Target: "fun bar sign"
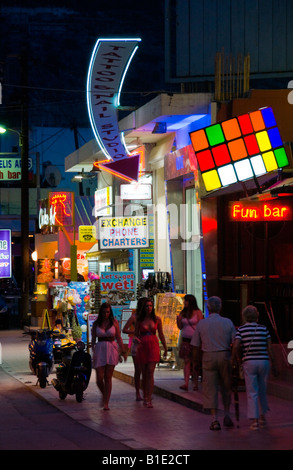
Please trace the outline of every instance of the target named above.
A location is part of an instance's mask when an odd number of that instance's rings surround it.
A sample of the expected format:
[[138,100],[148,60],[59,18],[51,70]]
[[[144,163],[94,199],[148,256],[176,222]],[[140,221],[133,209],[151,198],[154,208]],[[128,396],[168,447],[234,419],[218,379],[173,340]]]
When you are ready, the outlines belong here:
[[282,203],[272,200],[274,201],[250,202],[248,203],[239,201],[235,202],[231,202],[229,206],[229,218],[231,221],[246,222],[274,221],[292,221],[292,203]]

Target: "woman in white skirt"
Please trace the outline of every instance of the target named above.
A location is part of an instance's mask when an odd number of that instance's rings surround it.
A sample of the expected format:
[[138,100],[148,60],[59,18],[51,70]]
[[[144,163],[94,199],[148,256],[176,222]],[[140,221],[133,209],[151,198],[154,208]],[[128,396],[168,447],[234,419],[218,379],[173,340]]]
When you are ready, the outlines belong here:
[[98,387],[102,394],[103,400],[103,410],[109,410],[109,400],[111,395],[112,385],[112,378],[115,366],[119,363],[119,347],[125,361],[127,356],[125,351],[118,322],[114,317],[110,303],[103,303],[100,308],[98,318],[94,323],[92,329],[93,368],[96,370],[96,382]]

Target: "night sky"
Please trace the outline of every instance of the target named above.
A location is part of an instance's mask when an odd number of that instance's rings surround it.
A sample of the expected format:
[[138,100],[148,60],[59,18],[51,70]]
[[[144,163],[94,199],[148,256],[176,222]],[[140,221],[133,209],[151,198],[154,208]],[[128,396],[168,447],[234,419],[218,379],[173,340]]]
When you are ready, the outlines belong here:
[[[164,80],[164,0],[152,0],[136,2],[127,0],[72,1],[26,1],[2,0],[0,10],[1,16],[0,33],[3,93],[3,101],[0,112],[12,127],[17,125],[17,110],[26,89],[31,124],[36,125],[68,127],[73,123],[80,127],[88,126],[85,91],[88,66],[92,51],[98,37],[125,36],[140,37],[142,41],[133,60],[123,87],[121,105],[138,107],[151,99],[166,87]],[[27,88],[22,86],[26,79],[25,75],[21,76],[20,59],[22,53],[27,67]]]

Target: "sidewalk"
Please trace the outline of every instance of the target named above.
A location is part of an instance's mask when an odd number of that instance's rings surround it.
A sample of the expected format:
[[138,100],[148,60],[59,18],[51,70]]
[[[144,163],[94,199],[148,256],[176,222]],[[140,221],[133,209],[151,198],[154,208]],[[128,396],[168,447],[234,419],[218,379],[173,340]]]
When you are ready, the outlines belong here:
[[[28,387],[31,391],[83,425],[91,428],[136,450],[155,449],[186,450],[292,450],[293,412],[292,402],[269,395],[271,411],[268,416],[269,426],[266,430],[250,432],[246,415],[246,392],[239,392],[240,421],[236,422],[233,403],[231,407],[232,417],[236,426],[231,430],[223,429],[219,432],[209,431],[210,417],[202,408],[201,386],[199,382],[199,391],[183,391],[178,388],[183,382],[183,371],[173,369],[164,364],[157,367],[155,372],[154,409],[146,409],[141,402],[136,402],[133,384],[133,366],[131,358],[116,367],[110,404],[110,411],[102,411],[101,406],[101,398],[95,383],[95,372],[93,372],[89,386],[85,394],[85,400],[81,403],[77,403],[74,396],[68,396],[64,401],[60,400],[55,389],[50,385],[43,389],[36,385],[36,377],[31,374],[28,365],[28,347],[29,338],[23,335],[21,331],[0,331],[0,341],[2,345],[2,365],[3,369]],[[56,376],[53,372],[48,381]],[[220,411],[220,422],[224,416]]]

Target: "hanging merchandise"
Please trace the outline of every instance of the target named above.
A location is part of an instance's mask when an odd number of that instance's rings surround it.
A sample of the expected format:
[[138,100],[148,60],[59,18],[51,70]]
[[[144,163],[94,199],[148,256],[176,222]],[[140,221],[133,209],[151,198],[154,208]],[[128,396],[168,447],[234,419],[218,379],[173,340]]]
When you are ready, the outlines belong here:
[[74,321],[78,324],[81,331],[81,337],[82,341],[86,342],[87,327],[87,323],[85,318],[85,314],[87,311],[87,302],[86,300],[89,294],[89,287],[87,282],[75,282],[71,281],[68,285],[69,301],[71,314],[70,317],[73,327]]
[[147,280],[142,280],[137,286],[137,299],[141,297],[149,297],[154,298],[158,293],[172,292],[171,273],[158,271],[159,272],[149,273]]
[[82,329],[80,325],[79,324],[76,312],[74,310],[74,314],[73,312],[71,322],[72,326],[72,333],[73,339],[77,342],[81,340],[82,336]]
[[89,293],[88,304],[87,310],[91,313],[97,313],[99,310],[101,303],[101,288],[100,279],[98,275],[93,273],[89,273],[88,276]]

